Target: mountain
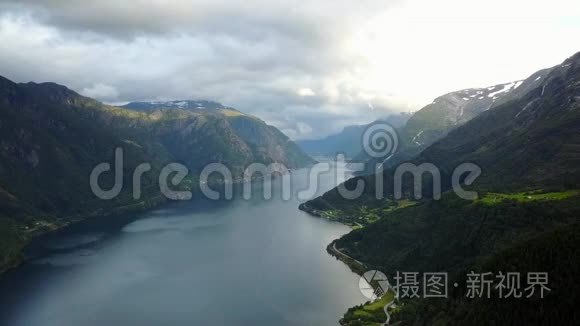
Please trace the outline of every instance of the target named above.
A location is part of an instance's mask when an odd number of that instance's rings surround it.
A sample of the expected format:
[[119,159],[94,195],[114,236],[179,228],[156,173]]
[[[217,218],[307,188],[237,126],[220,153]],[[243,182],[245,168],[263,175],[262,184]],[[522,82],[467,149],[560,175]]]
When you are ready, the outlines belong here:
[[[431,163],[441,170],[443,193],[441,200],[431,199],[432,178],[425,178],[422,186],[425,197],[419,200],[412,198],[411,191],[414,183],[410,176],[403,178],[404,200],[393,199],[394,166],[387,166],[382,177],[387,198],[376,199],[375,185],[376,175],[356,177],[345,182],[346,188],[353,189],[360,179],[368,185],[363,196],[352,200],[343,199],[336,188],[320,197],[301,205],[301,209],[329,219],[357,225],[357,229],[329,245],[329,251],[358,271],[376,269],[388,272],[392,276],[393,271],[413,271],[420,272],[447,271],[450,276],[450,284],[460,284],[451,293],[449,300],[408,300],[394,315],[393,320],[405,325],[416,324],[566,324],[573,318],[579,319],[576,309],[578,298],[572,275],[579,265],[569,259],[580,251],[577,233],[580,221],[580,52],[558,65],[533,74],[494,102],[491,107],[447,133],[409,161],[416,164]],[[484,272],[513,271],[520,272],[549,271],[551,291],[543,301],[536,297],[526,300],[466,300],[466,274],[471,270]],[[478,198],[469,200],[458,198],[450,189],[450,176],[457,165],[466,162],[476,163],[483,172],[469,188],[479,192]],[[365,325],[363,321],[346,319],[344,325]],[[357,307],[350,310],[345,317],[356,316]]]
[[348,157],[352,157],[361,151],[360,140],[366,126],[362,125],[353,125],[345,127],[341,132],[320,139],[304,140],[300,140],[296,142],[305,152],[314,155],[334,155],[337,153],[343,153]]
[[410,113],[399,113],[401,114],[391,115],[384,119],[380,119],[370,124],[362,125],[354,125],[345,127],[341,132],[326,137],[321,139],[305,140],[301,140],[296,142],[306,153],[318,155],[335,155],[338,153],[343,153],[350,158],[354,157],[361,152],[363,147],[361,143],[363,133],[369,126],[378,123],[387,123],[395,128],[399,128],[405,125],[410,116]]
[[[544,70],[534,74],[532,83],[526,83],[522,80],[483,88],[470,88],[448,93],[438,97],[434,101],[413,114],[403,128],[398,131],[399,145],[397,152],[391,156],[374,159],[369,157],[366,153],[362,152],[355,159],[365,161],[370,160],[370,167],[382,162],[384,167],[393,166],[413,158],[430,145],[447,135],[451,131],[466,123],[480,114],[500,105],[519,94],[526,93],[546,75],[549,70]],[[373,173],[372,169],[366,172]]]
[[[468,162],[477,164],[483,172],[472,187],[484,191],[524,191],[540,189],[580,189],[580,137],[578,132],[580,124],[579,67],[580,54],[576,54],[558,66],[537,72],[521,82],[519,87],[510,93],[500,102],[471,120],[449,132],[446,136],[432,144],[410,161],[415,164],[428,163],[434,164],[440,170],[443,190],[449,189],[453,169],[461,163]],[[354,200],[343,200],[336,188],[318,198],[301,205],[306,211],[310,208],[316,211],[332,210],[336,208],[343,210],[363,205],[371,205],[375,202],[387,205],[383,200],[376,200],[375,187],[376,175],[355,177],[347,181],[345,186],[354,188],[358,180],[362,179],[366,185],[364,195]],[[386,196],[392,199],[395,167],[387,167],[383,172],[383,180]],[[429,195],[433,186],[427,179],[423,186],[424,194]],[[410,178],[403,178],[403,185],[408,187],[412,186]],[[408,195],[411,189],[403,188]]]
[[[212,108],[207,110],[169,105],[150,106],[134,104],[128,106],[142,108],[136,110],[106,105],[81,95],[63,86],[52,83],[15,83],[0,76],[0,271],[18,258],[22,246],[31,235],[42,230],[57,227],[71,220],[146,208],[165,200],[159,191],[158,178],[161,168],[172,161],[184,164],[189,170],[189,174],[179,187],[191,188],[196,185],[199,174],[207,163],[219,162],[229,167],[235,180],[241,180],[244,168],[252,163],[282,163],[288,168],[299,168],[314,162],[283,133],[259,119],[213,102],[194,102],[211,104]],[[123,187],[120,195],[111,200],[99,200],[90,189],[89,176],[94,167],[103,162],[114,163],[115,148],[123,148]],[[151,170],[142,176],[142,198],[133,200],[131,185],[134,170],[140,163],[151,163]],[[114,183],[113,173],[104,173],[100,182],[105,190]]]
[[202,100],[176,100],[174,101],[161,101],[139,102],[131,102],[122,106],[125,108],[137,111],[146,112],[162,109],[172,109],[197,110],[236,110],[230,107],[226,107],[221,104],[217,102]]
[[437,162],[443,169],[450,171],[451,167],[461,162],[474,162],[482,167],[483,172],[478,186],[492,189],[503,188],[540,188],[564,186],[571,188],[580,187],[580,93],[580,53],[566,60],[562,64],[535,74],[526,79],[522,85],[528,91],[515,94],[471,122],[457,129],[422,153],[419,160]]
[[220,103],[208,101],[187,101],[154,102],[132,102],[122,107],[126,109],[139,112],[145,112],[151,117],[164,121],[155,125],[152,131],[170,151],[178,161],[190,162],[189,166],[196,172],[200,172],[202,167],[213,162],[220,162],[229,166],[233,171],[235,176],[241,176],[245,167],[254,162],[267,164],[274,163],[281,163],[290,169],[304,166],[315,162],[310,157],[302,152],[300,148],[278,129],[253,116],[241,112],[233,108],[224,106]]

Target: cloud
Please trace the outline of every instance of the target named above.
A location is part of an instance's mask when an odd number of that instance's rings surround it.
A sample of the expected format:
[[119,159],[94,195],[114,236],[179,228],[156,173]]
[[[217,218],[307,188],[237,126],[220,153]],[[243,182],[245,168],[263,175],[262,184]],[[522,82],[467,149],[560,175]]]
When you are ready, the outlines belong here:
[[309,88],[300,88],[297,92],[298,95],[304,97],[310,96],[314,96],[315,94],[313,90]]
[[298,131],[302,134],[307,134],[313,131],[312,127],[307,124],[302,122],[298,122],[297,125]]
[[98,83],[88,88],[84,88],[79,92],[85,96],[95,98],[99,98],[108,101],[114,101],[118,99],[119,93],[116,88],[109,85]]
[[580,36],[580,6],[574,1],[558,0],[548,3],[516,1],[512,4],[494,0],[476,5],[454,0],[445,0],[435,3],[427,1],[325,0],[298,3],[290,0],[273,1],[177,0],[169,2],[160,0],[136,0],[130,1],[0,0],[0,74],[17,81],[56,81],[89,96],[108,102],[167,99],[206,99],[215,100],[255,115],[287,132],[293,138],[319,138],[348,124],[369,122],[393,112],[416,110],[441,94],[461,88],[484,86],[523,78],[537,69],[556,64],[579,49],[570,40]]

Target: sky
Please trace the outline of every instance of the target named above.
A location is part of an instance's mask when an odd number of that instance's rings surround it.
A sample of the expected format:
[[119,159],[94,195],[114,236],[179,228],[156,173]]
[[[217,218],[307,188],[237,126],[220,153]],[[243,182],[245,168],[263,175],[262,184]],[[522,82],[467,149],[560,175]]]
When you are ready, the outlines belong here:
[[293,139],[313,139],[337,132],[347,125],[366,123],[393,113],[416,111],[440,95],[464,88],[483,87],[525,78],[537,70],[555,65],[580,50],[580,0],[527,1],[390,0],[236,1],[212,0],[98,0],[0,0],[0,75],[18,82],[58,82],[84,95],[109,103],[119,104],[131,101],[202,99],[213,100],[257,116],[280,129]]

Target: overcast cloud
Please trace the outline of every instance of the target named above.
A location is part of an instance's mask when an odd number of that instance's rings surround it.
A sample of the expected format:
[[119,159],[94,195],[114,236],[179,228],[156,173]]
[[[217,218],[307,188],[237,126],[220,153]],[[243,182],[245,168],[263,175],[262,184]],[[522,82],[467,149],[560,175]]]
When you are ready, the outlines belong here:
[[369,122],[392,112],[417,110],[440,94],[463,88],[485,86],[524,78],[536,70],[557,64],[580,49],[580,6],[577,1],[557,0],[548,2],[522,1],[413,1],[360,0],[356,1],[232,1],[138,0],[128,1],[0,0],[0,74],[16,81],[55,81],[87,95],[109,103],[121,103],[135,100],[198,99],[215,100],[255,115],[278,127],[294,139],[322,137],[349,124]]

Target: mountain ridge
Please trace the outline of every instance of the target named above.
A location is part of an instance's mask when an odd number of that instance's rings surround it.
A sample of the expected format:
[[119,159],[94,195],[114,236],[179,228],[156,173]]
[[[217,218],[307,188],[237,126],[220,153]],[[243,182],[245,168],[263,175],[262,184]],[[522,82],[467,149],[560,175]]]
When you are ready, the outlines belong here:
[[468,122],[482,113],[507,101],[511,98],[520,94],[528,92],[533,83],[524,83],[533,76],[536,81],[548,74],[551,68],[541,70],[524,80],[519,80],[486,87],[474,88],[468,88],[450,92],[437,97],[432,102],[413,114],[403,127],[398,130],[399,148],[394,154],[387,157],[373,158],[362,152],[354,158],[359,161],[369,161],[368,166],[362,174],[374,174],[374,166],[379,165],[383,168],[395,166],[400,163],[411,160],[432,144],[446,136],[449,132]]

